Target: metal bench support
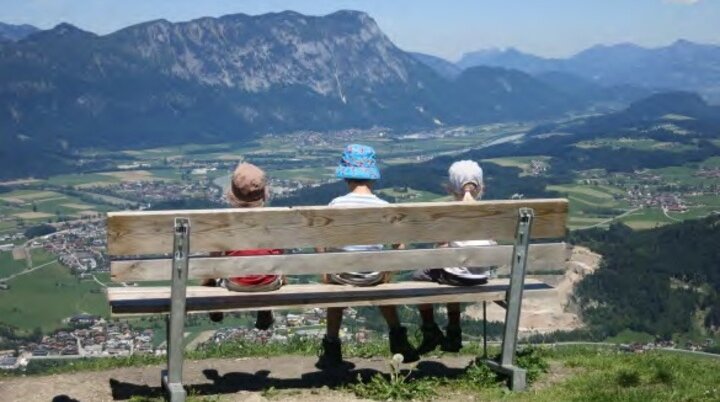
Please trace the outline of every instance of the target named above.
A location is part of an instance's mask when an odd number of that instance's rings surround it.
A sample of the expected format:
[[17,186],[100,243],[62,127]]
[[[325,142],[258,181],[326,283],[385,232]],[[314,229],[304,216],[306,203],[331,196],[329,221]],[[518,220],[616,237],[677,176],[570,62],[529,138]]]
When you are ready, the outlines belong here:
[[167,349],[168,361],[167,370],[162,371],[162,383],[168,394],[171,402],[184,402],[186,398],[186,392],[182,384],[184,325],[186,310],[186,291],[188,272],[190,244],[190,221],[186,218],[175,218],[172,270],[171,305],[167,335]]
[[534,213],[531,208],[520,208],[511,267],[510,287],[507,292],[506,303],[506,314],[500,361],[487,360],[486,362],[492,370],[509,377],[510,387],[512,391],[523,391],[527,385],[525,370],[514,365],[517,342],[522,299],[530,234]]

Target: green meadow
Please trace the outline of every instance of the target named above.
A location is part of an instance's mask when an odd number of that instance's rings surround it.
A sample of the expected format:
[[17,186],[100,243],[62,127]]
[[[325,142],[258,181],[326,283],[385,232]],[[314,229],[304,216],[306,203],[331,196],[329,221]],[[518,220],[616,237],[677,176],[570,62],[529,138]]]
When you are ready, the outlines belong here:
[[[7,282],[11,289],[0,292],[0,315],[3,323],[16,327],[23,332],[28,333],[36,328],[40,328],[46,333],[62,326],[62,320],[78,313],[86,313],[102,315],[107,315],[107,300],[98,283],[86,280],[81,281],[70,273],[69,269],[55,262],[27,274],[18,276]],[[34,250],[33,255],[33,263],[35,267],[53,260],[53,256],[42,250]],[[25,261],[15,261],[10,270],[17,272],[23,270]],[[4,257],[7,253],[2,253],[2,260],[3,266],[7,262]]]

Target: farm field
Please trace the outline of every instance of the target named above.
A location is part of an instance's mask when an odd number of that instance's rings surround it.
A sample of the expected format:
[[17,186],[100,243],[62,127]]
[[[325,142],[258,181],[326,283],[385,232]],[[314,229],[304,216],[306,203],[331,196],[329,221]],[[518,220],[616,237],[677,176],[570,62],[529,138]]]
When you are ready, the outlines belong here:
[[619,219],[623,222],[634,229],[640,230],[645,229],[650,229],[679,221],[682,219],[674,220],[666,216],[660,208],[643,208],[643,209],[633,212]]
[[317,167],[313,168],[305,168],[281,170],[272,170],[268,172],[270,177],[278,179],[290,179],[302,181],[314,181],[325,180],[330,178],[334,178],[334,167]]
[[45,183],[52,185],[60,186],[81,187],[97,185],[105,185],[119,182],[119,180],[110,176],[96,173],[88,174],[78,173],[76,174],[69,174],[54,176],[47,179]]
[[19,273],[23,271],[27,268],[25,260],[14,260],[12,252],[8,251],[6,252],[0,252],[0,280],[8,277],[14,274]]
[[394,188],[392,189],[383,189],[376,191],[382,198],[382,195],[394,197],[397,202],[423,202],[444,201],[448,201],[452,198],[449,196],[436,194],[436,193],[409,188],[401,189]]
[[579,142],[574,146],[585,149],[606,147],[614,149],[627,148],[631,149],[648,151],[659,150],[675,152],[683,152],[697,149],[696,145],[685,144],[674,142],[663,142],[647,138],[612,138],[608,139],[598,139]]
[[[57,261],[49,265],[25,275],[19,276],[9,281],[10,290],[0,291],[0,313],[3,323],[14,326],[27,333],[38,327],[47,332],[62,326],[62,319],[81,312],[102,315],[107,315],[107,303],[99,285],[93,281],[80,281]],[[37,266],[53,260],[53,257],[43,250],[33,250],[33,266]],[[24,268],[24,261],[15,261],[10,267],[15,271],[19,270],[18,263]],[[7,262],[2,258],[2,263]]]
[[[73,196],[54,191],[36,190],[17,190],[7,193],[3,193],[0,197],[0,215],[12,218],[28,221],[28,223],[36,223],[55,219],[60,216],[77,218],[91,216],[111,210],[110,206],[98,203],[92,204]],[[6,221],[9,229],[16,226],[17,222]]]
[[546,162],[551,158],[543,155],[538,155],[536,156],[508,157],[504,158],[498,158],[486,159],[481,162],[489,162],[504,167],[514,167],[518,168],[522,170],[520,176],[524,176],[528,175],[531,171],[531,162],[534,160],[540,160]]
[[567,185],[555,185],[547,186],[547,190],[556,192],[568,198],[570,206],[570,210],[569,225],[571,229],[577,229],[593,225],[618,215],[619,215],[631,208],[626,201],[615,198],[623,192],[618,188],[608,186],[576,184],[569,184]]

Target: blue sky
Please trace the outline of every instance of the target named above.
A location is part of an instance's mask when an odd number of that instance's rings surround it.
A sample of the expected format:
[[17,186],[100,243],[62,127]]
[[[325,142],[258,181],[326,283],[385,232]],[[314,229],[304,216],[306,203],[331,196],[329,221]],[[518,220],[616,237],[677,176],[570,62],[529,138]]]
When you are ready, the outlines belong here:
[[84,29],[103,34],[135,23],[161,18],[176,21],[235,13],[258,14],[289,9],[308,14],[322,15],[341,9],[363,10],[373,16],[385,33],[399,46],[407,50],[420,51],[455,60],[464,52],[485,48],[513,46],[525,51],[548,56],[566,56],[598,43],[609,44],[624,42],[632,42],[647,46],[665,45],[679,38],[708,43],[720,43],[720,0],[418,0],[138,0],[0,0],[0,21],[8,23],[28,23],[47,29],[61,22],[69,22]]

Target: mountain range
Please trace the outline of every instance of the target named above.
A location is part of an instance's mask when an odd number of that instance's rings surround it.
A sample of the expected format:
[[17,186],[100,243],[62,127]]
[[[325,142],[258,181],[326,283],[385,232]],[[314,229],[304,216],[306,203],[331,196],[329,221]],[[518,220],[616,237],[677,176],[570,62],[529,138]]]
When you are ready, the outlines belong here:
[[7,24],[0,22],[0,41],[17,41],[22,39],[36,32],[40,31],[40,29],[31,25],[25,24],[19,25]]
[[610,102],[624,102],[639,95],[635,92],[614,91],[577,92],[578,87],[557,88],[549,82],[515,70],[483,66],[468,68],[452,77],[440,74],[393,44],[366,13],[352,11],[342,11],[319,17],[287,12],[251,16],[240,14],[175,23],[162,20],[146,22],[101,36],[64,23],[52,29],[36,32],[16,41],[0,42],[0,161],[0,177],[43,176],[58,170],[71,170],[77,157],[73,151],[85,147],[123,148],[250,139],[262,133],[380,126],[404,128],[550,118]]
[[[533,75],[550,72],[560,72],[569,73],[604,86],[630,85],[645,88],[686,90],[699,92],[712,102],[720,103],[720,46],[716,45],[694,43],[686,40],[679,40],[669,45],[656,48],[647,48],[628,43],[612,45],[597,45],[566,59],[546,58],[522,52],[514,48],[502,49],[489,49],[465,54],[454,66],[463,69],[481,65],[507,68],[523,71]],[[435,61],[428,66],[440,65]],[[442,70],[447,70],[449,66],[442,66]]]

